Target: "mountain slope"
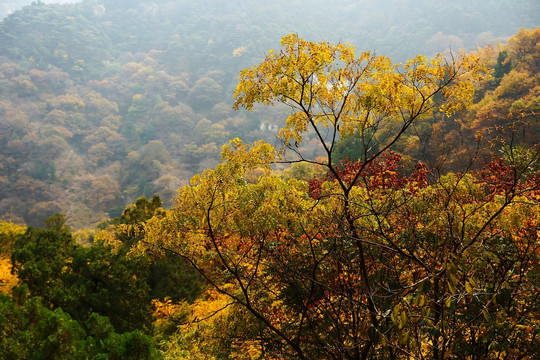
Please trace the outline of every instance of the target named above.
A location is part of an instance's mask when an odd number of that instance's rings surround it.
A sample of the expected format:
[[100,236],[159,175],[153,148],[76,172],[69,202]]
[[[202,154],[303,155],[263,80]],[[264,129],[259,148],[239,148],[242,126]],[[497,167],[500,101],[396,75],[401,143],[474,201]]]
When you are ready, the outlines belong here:
[[186,182],[192,174],[218,162],[220,146],[235,136],[248,141],[263,139],[274,141],[273,131],[286,118],[287,108],[259,109],[251,113],[231,111],[232,95],[240,70],[260,61],[267,51],[278,46],[281,36],[295,31],[308,40],[352,43],[362,50],[371,49],[400,61],[413,56],[463,47],[469,49],[507,38],[521,26],[536,27],[540,5],[534,1],[454,1],[436,5],[431,1],[359,1],[345,1],[335,4],[320,0],[311,2],[309,8],[301,1],[248,2],[188,1],[88,1],[72,4],[53,4],[35,3],[11,14],[0,25],[0,193],[0,210],[4,217],[35,225],[54,212],[64,212],[74,228],[94,225],[108,216],[118,216],[121,209],[141,195],[149,196],[157,192],[169,206],[178,186]]

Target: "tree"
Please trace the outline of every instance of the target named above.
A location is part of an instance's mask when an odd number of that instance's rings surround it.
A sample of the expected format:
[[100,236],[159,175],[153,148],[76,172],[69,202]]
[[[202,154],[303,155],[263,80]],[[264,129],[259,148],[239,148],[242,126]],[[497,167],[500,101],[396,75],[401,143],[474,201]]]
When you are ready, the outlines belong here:
[[149,263],[143,256],[128,257],[125,252],[116,252],[98,241],[88,248],[77,245],[65,223],[64,215],[56,215],[46,219],[47,229],[37,229],[31,228],[15,243],[11,258],[13,265],[13,271],[28,289],[30,295],[41,298],[45,306],[56,309],[60,308],[67,313],[75,320],[84,323],[93,312],[109,318],[116,331],[121,332],[140,330],[148,330],[151,320],[151,302],[147,280]]
[[222,86],[212,79],[208,77],[202,77],[196,82],[189,92],[189,98],[194,108],[199,109],[203,109],[211,107],[216,103],[219,102],[222,91]]
[[[167,299],[175,301],[193,301],[200,292],[201,283],[197,273],[193,271],[183,259],[173,253],[169,253],[162,257],[151,261],[145,277],[150,288],[150,298],[155,299]],[[108,229],[97,236],[97,240],[113,247],[117,253],[123,254],[132,252],[140,245],[139,243],[144,237],[146,229],[146,222],[152,218],[163,218],[166,212],[162,207],[162,203],[159,195],[154,195],[151,200],[141,196],[134,204],[128,205],[123,211],[121,217],[111,220]]]
[[[496,354],[508,354],[517,342],[524,353],[534,351],[536,345],[525,346],[522,335],[509,337],[489,319],[503,314],[493,302],[494,296],[513,302],[514,320],[526,322],[527,339],[534,340],[537,323],[531,306],[533,282],[521,277],[513,283],[495,263],[484,277],[482,259],[498,257],[498,263],[518,265],[520,274],[531,273],[537,260],[531,254],[535,231],[528,222],[509,225],[506,219],[530,217],[538,192],[537,174],[526,174],[511,164],[492,165],[494,179],[487,181],[480,174],[448,175],[428,184],[429,169],[419,163],[408,177],[400,173],[400,156],[387,151],[417,121],[437,110],[452,113],[471,103],[473,81],[483,68],[473,57],[444,61],[441,55],[431,61],[419,56],[400,67],[391,65],[388,59],[363,53],[358,59],[350,46],[308,43],[290,34],[281,41],[284,47],[279,53],[271,52],[260,65],[243,71],[236,93],[236,106],[251,109],[256,102],[289,104],[293,110],[279,136],[296,157],[287,158],[262,141],[249,147],[236,138],[222,150],[223,163],[193,178],[191,185],[180,190],[175,207],[165,217],[147,220],[145,238],[147,251],[173,252],[185,258],[213,288],[230,299],[231,304],[244,309],[252,318],[239,341],[255,343],[264,357],[312,359],[349,359],[419,357],[437,359],[494,353],[489,340],[472,335],[484,328],[497,343]],[[280,154],[285,161],[316,164],[328,170],[326,177],[309,184],[295,179],[286,182],[270,173],[270,166]],[[358,134],[363,150],[359,161],[336,164],[332,155],[338,138]],[[327,153],[323,160],[304,157],[299,147],[309,129]],[[516,250],[511,259],[496,249],[501,240]],[[382,137],[379,132],[386,122],[397,122],[395,133]],[[252,171],[266,170],[255,183],[246,181]],[[516,231],[522,234],[517,241],[510,234]]]
[[0,333],[2,339],[0,343],[0,357],[7,359],[86,359],[91,358],[124,359],[159,359],[158,353],[155,349],[151,337],[139,331],[127,332],[122,334],[115,332],[108,319],[95,313],[90,316],[86,322],[80,323],[72,319],[70,315],[61,309],[51,309],[43,304],[38,297],[29,297],[28,289],[24,287],[17,289],[16,300],[0,294]]
[[10,252],[12,251],[14,242],[16,237],[22,235],[26,230],[24,226],[23,226],[2,220],[0,222],[0,293],[5,294],[10,294],[13,287],[15,287],[18,283],[18,278],[13,274],[11,272],[12,265],[10,259]]

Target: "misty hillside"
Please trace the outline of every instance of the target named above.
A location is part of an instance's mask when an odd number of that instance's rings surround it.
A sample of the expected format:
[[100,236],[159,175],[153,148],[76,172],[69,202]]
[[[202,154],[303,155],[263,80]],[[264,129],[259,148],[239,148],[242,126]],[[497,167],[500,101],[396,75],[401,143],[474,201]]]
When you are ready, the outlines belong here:
[[19,10],[25,6],[29,5],[35,2],[41,2],[49,4],[52,3],[72,3],[79,2],[76,0],[51,0],[43,1],[21,0],[11,0],[7,1],[0,1],[0,19],[3,19],[14,12]]
[[[429,56],[441,51],[471,50],[505,41],[522,27],[531,28],[539,26],[540,4],[536,1],[372,1],[311,1],[308,8],[303,1],[239,1],[235,2],[205,1],[90,1],[56,4],[38,1],[8,15],[0,25],[0,156],[2,163],[0,170],[0,210],[4,218],[37,225],[46,217],[57,212],[65,213],[70,224],[76,228],[94,225],[107,218],[118,216],[125,205],[144,195],[160,194],[166,205],[170,205],[177,188],[188,181],[192,174],[217,164],[221,146],[235,136],[250,142],[262,138],[274,143],[274,131],[285,120],[286,109],[257,109],[251,113],[232,111],[232,96],[240,70],[259,62],[270,49],[278,48],[282,35],[293,32],[309,41],[349,42],[360,50],[370,50],[389,56],[395,61],[403,61],[418,54]],[[22,6],[24,2],[5,2],[1,5],[14,9]]]

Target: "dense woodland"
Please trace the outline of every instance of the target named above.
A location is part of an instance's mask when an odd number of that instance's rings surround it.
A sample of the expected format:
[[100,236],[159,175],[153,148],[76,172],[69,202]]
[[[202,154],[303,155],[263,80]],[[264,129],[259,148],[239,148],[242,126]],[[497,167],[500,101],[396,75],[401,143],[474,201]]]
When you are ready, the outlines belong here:
[[228,3],[215,12],[215,1],[84,1],[72,4],[44,4],[40,0],[6,17],[0,27],[0,359],[534,359],[540,356],[539,286],[540,224],[540,51],[539,4],[534,1],[454,1],[443,4],[387,0],[376,6],[368,1],[344,1],[330,8],[318,0],[309,16],[302,16],[302,1]]
[[209,0],[193,2],[183,1],[85,1],[73,4],[48,4],[38,1],[6,17],[0,25],[0,117],[0,153],[2,166],[0,170],[0,211],[4,219],[40,227],[45,218],[58,212],[65,214],[69,225],[76,229],[94,226],[106,219],[118,217],[124,207],[141,196],[159,194],[167,207],[171,205],[177,188],[188,183],[192,175],[218,163],[221,146],[236,136],[248,142],[263,139],[275,143],[275,134],[288,114],[287,108],[257,108],[255,112],[232,111],[232,94],[237,84],[240,70],[261,61],[268,50],[278,48],[281,36],[294,32],[312,41],[348,42],[363,50],[374,50],[400,63],[419,54],[432,56],[437,52],[464,48],[471,50],[491,44],[493,53],[486,57],[498,56],[497,42],[504,42],[521,27],[535,27],[540,5],[534,1],[456,1],[441,5],[430,1],[414,6],[405,1],[380,1],[376,6],[370,1],[343,1],[339,6],[319,1],[308,11],[300,2],[280,1],[219,4]]

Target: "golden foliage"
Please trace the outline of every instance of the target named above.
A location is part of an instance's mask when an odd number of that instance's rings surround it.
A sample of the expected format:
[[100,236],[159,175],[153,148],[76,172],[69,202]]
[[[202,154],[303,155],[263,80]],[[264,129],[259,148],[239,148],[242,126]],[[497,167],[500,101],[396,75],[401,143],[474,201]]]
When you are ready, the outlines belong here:
[[[350,136],[357,132],[362,134],[382,119],[390,121],[410,120],[427,116],[437,109],[449,115],[471,104],[474,91],[472,83],[487,69],[476,55],[460,55],[459,59],[445,60],[441,54],[429,60],[420,55],[402,65],[392,64],[387,57],[374,55],[363,51],[357,58],[352,46],[345,44],[334,45],[326,42],[315,43],[306,41],[293,34],[283,37],[281,44],[284,48],[278,52],[270,51],[262,63],[241,72],[241,80],[235,92],[235,108],[244,107],[250,111],[257,102],[266,105],[277,103],[288,104],[294,110],[288,118],[286,126],[280,130],[279,137],[287,144],[298,144],[302,142],[302,136],[310,127],[339,129],[341,136]],[[443,96],[441,100],[437,99],[436,94]]]
[[19,284],[19,280],[16,275],[11,274],[12,265],[9,254],[2,253],[0,256],[0,293],[10,295],[13,288]]
[[26,227],[2,220],[0,223],[0,293],[11,295],[11,290],[20,283],[17,277],[11,273],[12,267],[10,256],[14,240],[16,236],[24,234]]

